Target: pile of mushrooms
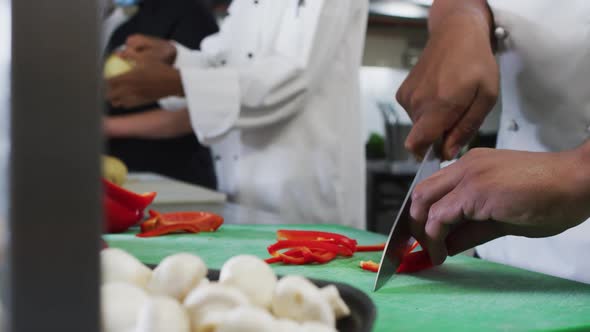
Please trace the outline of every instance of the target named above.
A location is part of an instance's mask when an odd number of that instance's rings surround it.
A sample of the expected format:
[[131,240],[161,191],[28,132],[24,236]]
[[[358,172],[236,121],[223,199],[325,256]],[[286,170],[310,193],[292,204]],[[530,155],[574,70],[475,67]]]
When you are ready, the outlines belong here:
[[332,285],[320,289],[307,279],[299,276],[287,276],[278,280],[273,270],[262,260],[254,256],[246,255],[236,256],[226,261],[220,272],[219,282],[207,280],[207,267],[200,257],[186,253],[175,254],[164,259],[153,271],[123,250],[110,248],[101,251],[102,279],[102,315],[104,332],[268,332],[277,331],[334,332],[337,319],[350,315],[350,310],[341,297],[336,287]]

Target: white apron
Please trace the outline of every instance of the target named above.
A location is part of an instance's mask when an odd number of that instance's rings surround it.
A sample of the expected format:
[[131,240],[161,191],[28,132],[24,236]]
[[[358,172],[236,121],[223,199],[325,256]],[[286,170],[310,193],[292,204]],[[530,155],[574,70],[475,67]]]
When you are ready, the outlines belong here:
[[[506,32],[500,43],[504,50],[499,57],[501,71],[502,103],[502,113],[497,148],[533,151],[558,151],[575,148],[590,138],[590,0],[555,1],[551,0],[489,0],[497,26],[503,28]],[[539,272],[590,283],[590,220],[559,235],[548,238],[536,239],[508,236],[478,247],[477,252],[482,258]]]
[[239,203],[278,213],[288,223],[336,223],[361,228],[365,228],[365,174],[360,105],[359,76],[368,9],[368,0],[234,0],[219,33],[204,39],[200,51],[190,52],[180,46],[175,65],[180,69],[193,129],[202,143],[212,145],[220,187]]

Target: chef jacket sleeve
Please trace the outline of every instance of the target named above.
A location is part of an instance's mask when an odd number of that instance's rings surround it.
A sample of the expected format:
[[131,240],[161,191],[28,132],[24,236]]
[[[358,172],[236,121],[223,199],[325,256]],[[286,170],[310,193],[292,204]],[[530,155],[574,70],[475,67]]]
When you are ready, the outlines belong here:
[[[285,10],[278,27],[268,27],[268,29],[280,29],[271,51],[266,55],[255,56],[241,66],[221,66],[224,50],[230,46],[225,42],[231,40],[229,33],[240,34],[232,28],[231,14],[217,36],[209,37],[203,45],[197,57],[189,60],[190,54],[179,52],[178,64],[190,112],[192,126],[200,141],[206,144],[211,143],[234,128],[247,129],[270,125],[287,118],[302,110],[315,82],[322,78],[321,69],[334,59],[338,45],[344,40],[348,19],[363,7],[353,0],[316,0],[307,2],[300,12]],[[207,44],[211,47],[211,56],[207,57]]]

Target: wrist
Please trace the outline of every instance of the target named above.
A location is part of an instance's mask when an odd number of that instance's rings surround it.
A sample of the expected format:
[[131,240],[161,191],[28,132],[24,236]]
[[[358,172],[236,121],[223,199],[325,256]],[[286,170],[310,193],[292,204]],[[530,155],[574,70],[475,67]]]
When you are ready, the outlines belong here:
[[571,164],[574,175],[574,182],[571,184],[582,191],[577,193],[581,199],[580,201],[582,205],[587,206],[587,213],[589,217],[590,215],[590,198],[590,140],[584,143],[584,144],[572,151],[570,151],[573,161]]
[[169,65],[173,65],[176,61],[177,55],[177,51],[176,44],[172,40],[168,41],[169,46],[168,50],[168,54],[166,60]]
[[163,96],[184,96],[184,94],[180,72],[177,68],[171,68],[168,73],[166,80],[167,84],[163,84],[166,86],[166,90]]
[[451,24],[456,20],[460,22],[467,22],[470,29],[477,29],[483,33],[489,39],[491,44],[493,34],[492,32],[494,24],[492,12],[487,4],[487,0],[473,0],[469,1],[461,0],[435,0],[431,9],[428,22],[428,26],[430,34],[434,34],[438,30],[445,27],[446,25]]

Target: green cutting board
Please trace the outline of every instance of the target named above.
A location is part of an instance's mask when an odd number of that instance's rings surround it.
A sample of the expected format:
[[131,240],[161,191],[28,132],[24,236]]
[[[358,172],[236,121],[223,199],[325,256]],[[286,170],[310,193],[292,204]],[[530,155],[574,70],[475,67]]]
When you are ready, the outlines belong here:
[[[341,258],[324,265],[293,266],[273,265],[278,274],[298,274],[310,277],[347,283],[364,291],[372,298],[378,309],[375,331],[545,331],[565,330],[570,331],[590,331],[590,285],[582,284],[463,256],[451,257],[444,265],[418,274],[397,276],[376,293],[371,292],[376,274],[361,270],[358,263],[362,260],[380,260],[380,253],[358,253],[352,258]],[[280,228],[311,229],[335,232],[347,235],[358,240],[359,244],[375,244],[385,242],[385,236],[334,225],[299,225],[281,226],[259,225],[225,225],[214,233],[202,233],[194,235],[174,235],[156,238],[142,239],[135,237],[133,232],[104,236],[110,246],[125,249],[147,264],[156,264],[168,255],[179,252],[190,252],[200,255],[211,269],[219,269],[226,260],[237,254],[252,254],[264,258],[268,257],[266,247],[274,242],[276,236],[275,231]]]

